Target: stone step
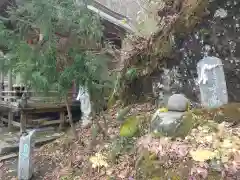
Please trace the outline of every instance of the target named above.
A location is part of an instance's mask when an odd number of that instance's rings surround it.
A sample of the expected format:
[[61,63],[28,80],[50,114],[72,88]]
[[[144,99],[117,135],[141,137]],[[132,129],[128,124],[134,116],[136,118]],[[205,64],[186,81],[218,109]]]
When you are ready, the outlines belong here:
[[18,156],[18,153],[12,153],[7,155],[1,156],[0,157],[0,162],[5,161],[10,159],[15,158]]
[[[19,144],[17,143],[12,144],[4,142],[5,141],[0,141],[0,158],[1,156],[1,155],[5,155],[15,152],[17,152],[19,148]],[[41,146],[47,143],[51,142],[55,140],[61,136],[61,134],[57,135],[56,133],[55,135],[42,137],[35,140],[35,146]]]

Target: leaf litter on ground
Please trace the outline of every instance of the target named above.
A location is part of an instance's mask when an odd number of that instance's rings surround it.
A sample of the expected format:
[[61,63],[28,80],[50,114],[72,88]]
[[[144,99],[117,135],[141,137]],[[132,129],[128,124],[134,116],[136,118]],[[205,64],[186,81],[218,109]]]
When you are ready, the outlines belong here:
[[[119,111],[121,107],[114,107],[105,113],[109,124],[108,132],[110,134],[110,140],[103,140],[102,136],[98,135],[98,140],[103,143],[96,146],[92,154],[86,150],[91,140],[91,129],[78,129],[79,140],[77,141],[70,138],[66,135],[52,143],[46,145],[40,148],[36,153],[35,158],[36,176],[43,180],[57,180],[69,176],[73,179],[92,180],[105,180],[112,177],[118,180],[123,179],[134,178],[136,174],[135,164],[137,159],[138,153],[134,153],[120,154],[117,161],[113,163],[106,154],[109,153],[109,149],[114,140],[119,136],[119,124],[116,120],[116,115]],[[194,163],[190,166],[191,178],[200,177],[205,180],[209,173],[210,169],[217,171],[225,177],[234,177],[240,171],[240,134],[239,127],[230,127],[228,123],[224,122],[220,124],[210,120],[208,120],[191,131],[185,139],[178,139],[174,140],[166,137],[156,138],[149,134],[144,135],[138,139],[136,145],[138,152],[145,149],[157,155],[161,163],[167,162],[169,166],[177,164],[175,162],[184,162],[190,160]],[[142,104],[140,105],[133,105],[128,115],[138,115],[142,112],[150,116],[154,114],[153,107],[151,104]],[[100,166],[99,168],[93,168],[94,161],[97,162],[95,167]],[[197,119],[201,119],[200,115],[195,115]],[[101,158],[92,158],[98,154]],[[168,161],[165,160],[167,156]]]
[[[207,121],[191,131],[189,135],[183,140],[177,141],[173,141],[169,138],[156,138],[151,135],[148,135],[139,139],[138,144],[139,148],[145,148],[149,151],[154,153],[158,155],[159,160],[168,158],[167,159],[171,160],[172,156],[177,157],[179,162],[185,159],[190,159],[194,162],[194,166],[190,167],[192,174],[196,174],[201,176],[201,178],[206,179],[209,171],[214,170],[221,172],[227,172],[222,174],[222,176],[230,176],[234,179],[233,177],[239,177],[240,167],[240,127],[231,128],[229,123],[225,122],[219,124],[213,121]],[[208,166],[201,166],[203,162]]]

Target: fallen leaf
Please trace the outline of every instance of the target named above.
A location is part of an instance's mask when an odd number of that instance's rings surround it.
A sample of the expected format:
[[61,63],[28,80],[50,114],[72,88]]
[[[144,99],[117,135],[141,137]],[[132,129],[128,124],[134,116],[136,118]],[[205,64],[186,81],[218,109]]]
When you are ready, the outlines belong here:
[[114,173],[114,169],[112,167],[110,170],[109,168],[106,172],[107,175],[110,176]]
[[118,176],[119,178],[124,179],[126,178],[129,172],[128,173],[128,169],[124,169],[126,170],[121,171]]
[[228,156],[222,156],[221,159],[222,162],[224,163],[228,162],[229,158]]
[[161,108],[157,111],[162,112],[168,112],[168,109],[166,108]]
[[194,161],[203,162],[207,160],[213,159],[215,157],[215,153],[211,151],[207,150],[198,150],[194,151],[192,150],[191,149],[190,154]]
[[205,140],[209,143],[211,143],[213,140],[213,136],[211,135],[207,136],[206,135]]
[[125,17],[123,20],[122,18],[122,23],[125,24],[127,23],[127,19]]
[[208,175],[208,171],[206,169],[199,167],[197,168],[196,169],[198,175],[199,175],[204,179],[206,179]]
[[90,162],[92,163],[92,167],[95,168],[100,167],[104,166],[102,167],[107,167],[109,166],[107,162],[106,161],[106,157],[99,153],[96,153],[95,156],[90,157]]
[[221,146],[225,148],[232,148],[233,144],[232,143],[229,139],[225,139],[222,144]]

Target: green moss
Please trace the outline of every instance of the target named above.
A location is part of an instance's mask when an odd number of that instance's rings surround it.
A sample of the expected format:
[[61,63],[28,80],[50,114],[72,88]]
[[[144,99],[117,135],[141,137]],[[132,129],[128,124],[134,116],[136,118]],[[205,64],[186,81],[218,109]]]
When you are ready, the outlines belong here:
[[201,118],[199,117],[196,118],[196,115],[191,111],[189,111],[189,112],[185,114],[182,120],[182,123],[181,124],[176,131],[174,135],[174,138],[178,137],[183,138],[184,138],[190,133],[192,129],[196,127],[200,124]]

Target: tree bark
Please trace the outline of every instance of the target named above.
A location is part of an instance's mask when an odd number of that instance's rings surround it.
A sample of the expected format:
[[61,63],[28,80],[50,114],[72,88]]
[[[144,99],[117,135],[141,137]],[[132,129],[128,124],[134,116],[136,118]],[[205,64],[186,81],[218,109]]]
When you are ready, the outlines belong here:
[[104,114],[102,114],[103,119],[104,123],[104,126],[106,134],[107,134],[108,130],[108,125],[107,120]]
[[103,127],[101,125],[99,121],[100,120],[95,120],[96,125],[99,127],[100,132],[102,132],[103,138],[106,139],[108,138],[107,129],[106,129]]
[[71,108],[68,101],[67,96],[65,98],[65,102],[67,110],[69,121],[72,131],[74,138],[78,139],[77,138],[77,134],[76,129],[74,125],[72,117]]

